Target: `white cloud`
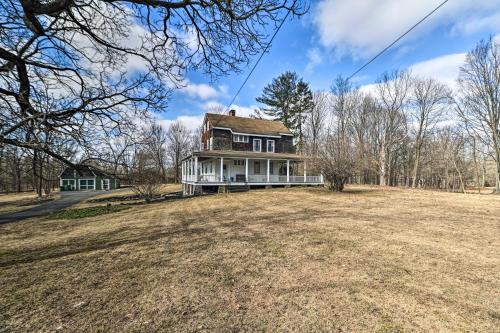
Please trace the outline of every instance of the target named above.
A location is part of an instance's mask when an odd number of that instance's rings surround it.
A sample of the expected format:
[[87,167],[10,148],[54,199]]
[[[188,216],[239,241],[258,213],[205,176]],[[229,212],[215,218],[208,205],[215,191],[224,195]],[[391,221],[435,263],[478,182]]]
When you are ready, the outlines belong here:
[[[432,78],[448,85],[452,89],[456,89],[456,81],[459,75],[460,67],[464,64],[466,53],[457,53],[455,54],[449,54],[433,58],[413,64],[408,69],[415,75]],[[377,91],[377,83],[362,85],[359,89],[365,93],[376,95]]]
[[201,99],[204,100],[217,97],[219,95],[219,91],[211,86],[207,84],[203,83],[199,84],[193,83],[187,83],[186,87],[181,88],[181,91],[187,94],[192,97],[196,97]]
[[321,52],[318,48],[312,48],[314,49],[309,49],[307,53],[308,62],[305,69],[305,73],[307,74],[311,74],[316,66],[322,63],[323,62],[323,58]]
[[415,74],[427,77],[431,77],[444,83],[452,87],[456,86],[456,81],[459,75],[459,69],[464,64],[466,53],[458,53],[456,54],[451,54],[438,57],[417,63],[410,67],[411,71]]
[[173,122],[178,121],[188,128],[189,130],[194,131],[198,129],[202,124],[203,122],[204,114],[200,115],[196,115],[192,116],[188,115],[183,115],[179,116],[175,119],[159,119],[158,121],[164,128],[168,130],[168,129]]
[[[225,110],[226,106],[216,101],[209,101],[201,105],[203,112],[197,115],[180,115],[174,119],[158,119],[158,122],[167,130],[171,124],[176,121],[180,122],[184,125],[190,130],[195,130],[199,128],[202,124],[204,117],[205,112],[214,112],[214,109],[219,108],[222,110]],[[236,110],[236,115],[243,117],[249,117],[258,106],[247,106],[233,105],[229,108]]]
[[[315,8],[313,22],[318,31],[320,43],[327,48],[334,49],[337,56],[351,56],[355,58],[366,58],[378,52],[432,10],[439,3],[435,0],[404,1],[398,0],[358,0],[354,3],[348,0],[321,0]],[[472,32],[487,31],[491,32],[499,28],[500,0],[480,0],[476,1],[464,0],[455,0],[447,3],[424,23],[413,31],[404,39],[407,41],[416,38],[440,25],[446,27],[453,26],[452,30],[456,32],[467,31]],[[468,22],[464,26],[463,22]]]
[[486,31],[496,31],[494,32],[500,31],[500,11],[491,15],[484,17],[479,17],[475,19],[468,21],[463,21],[458,23],[454,26],[452,31],[457,34],[464,35],[470,35],[481,32]]

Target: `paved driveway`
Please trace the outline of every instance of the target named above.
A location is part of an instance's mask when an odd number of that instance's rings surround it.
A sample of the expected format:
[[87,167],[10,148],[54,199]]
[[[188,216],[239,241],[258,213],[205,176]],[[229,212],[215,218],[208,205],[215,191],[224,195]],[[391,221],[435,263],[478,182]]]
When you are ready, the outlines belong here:
[[94,196],[101,195],[99,194],[114,192],[119,190],[113,190],[109,191],[80,191],[60,192],[60,198],[55,200],[46,202],[34,207],[21,211],[0,215],[0,224],[2,224],[19,221],[25,219],[44,215],[58,211],[79,203]]

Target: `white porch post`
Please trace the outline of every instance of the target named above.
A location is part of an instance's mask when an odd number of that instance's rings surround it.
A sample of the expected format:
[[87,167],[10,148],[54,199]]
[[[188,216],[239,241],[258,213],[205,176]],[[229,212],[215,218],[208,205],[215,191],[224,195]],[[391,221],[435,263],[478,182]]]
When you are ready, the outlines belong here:
[[290,165],[289,160],[285,160],[287,161],[287,184],[289,181],[290,176],[289,178],[290,175],[289,174],[289,163]]
[[190,181],[194,180],[193,179],[194,172],[193,167],[193,160],[191,157],[190,162]]
[[220,160],[220,182],[223,182],[223,157],[221,157]]
[[306,182],[307,174],[307,163],[304,159],[304,182]]
[[198,158],[199,157],[195,156],[194,161],[194,169],[195,167],[194,172],[195,178],[194,180],[195,182],[198,181]]
[[246,158],[245,163],[245,181],[248,182],[248,171],[249,165],[248,167],[249,160],[250,159]]
[[270,180],[270,159],[267,159],[267,181],[269,184]]

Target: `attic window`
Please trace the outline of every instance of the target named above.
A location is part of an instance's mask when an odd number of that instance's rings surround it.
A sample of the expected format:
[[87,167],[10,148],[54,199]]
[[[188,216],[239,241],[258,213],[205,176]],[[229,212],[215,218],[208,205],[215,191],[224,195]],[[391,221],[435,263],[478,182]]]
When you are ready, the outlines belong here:
[[242,135],[233,135],[233,141],[236,142],[248,143],[249,141],[249,140],[248,136]]

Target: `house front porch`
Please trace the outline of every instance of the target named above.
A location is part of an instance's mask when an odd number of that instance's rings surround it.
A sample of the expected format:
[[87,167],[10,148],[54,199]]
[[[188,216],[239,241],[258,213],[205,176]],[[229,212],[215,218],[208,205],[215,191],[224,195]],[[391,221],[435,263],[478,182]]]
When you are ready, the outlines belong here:
[[312,169],[308,170],[307,157],[291,154],[260,153],[227,151],[206,151],[195,153],[182,161],[182,181],[184,194],[189,195],[208,187],[229,186],[277,186],[318,185],[323,185],[323,177],[319,173],[315,173]]

